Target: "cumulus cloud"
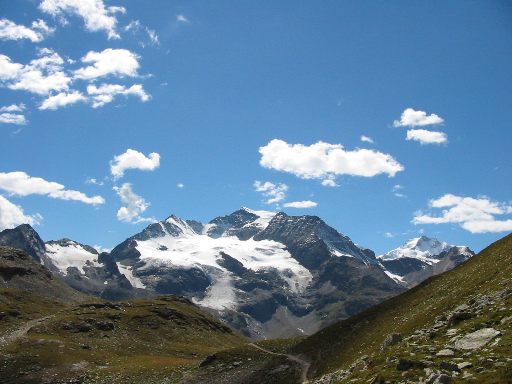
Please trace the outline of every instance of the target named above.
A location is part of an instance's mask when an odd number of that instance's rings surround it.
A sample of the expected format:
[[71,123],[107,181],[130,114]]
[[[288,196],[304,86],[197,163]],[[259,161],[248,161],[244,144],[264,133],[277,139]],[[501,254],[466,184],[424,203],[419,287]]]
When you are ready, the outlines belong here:
[[286,193],[288,190],[288,186],[282,183],[276,184],[268,181],[264,182],[259,181],[255,181],[253,185],[256,191],[262,193],[267,199],[264,204],[273,204],[278,203],[282,201],[286,198]]
[[421,142],[419,143],[423,145],[428,144],[444,144],[448,142],[447,134],[443,132],[436,131],[432,131],[421,129],[412,129],[407,131],[406,140],[410,141],[411,140]]
[[0,113],[0,123],[9,124],[19,125],[23,125],[27,124],[27,120],[23,114],[17,114],[9,113],[5,112],[7,113]]
[[374,143],[373,139],[367,136],[363,135],[360,138],[361,141],[364,142],[372,144]]
[[127,149],[125,153],[115,156],[112,161],[111,159],[110,166],[111,173],[115,180],[124,176],[124,172],[129,169],[136,169],[150,171],[152,171],[160,166],[160,155],[154,152],[146,156],[142,153],[132,149]]
[[92,104],[93,108],[101,107],[108,103],[112,102],[117,95],[122,95],[127,96],[131,95],[136,96],[143,102],[150,100],[150,95],[146,93],[141,84],[135,84],[128,88],[124,86],[117,84],[103,84],[98,87],[94,85],[87,85],[87,93],[92,96]]
[[138,56],[130,51],[125,49],[116,49],[108,48],[100,52],[90,51],[80,60],[84,63],[89,65],[79,69],[74,72],[76,78],[80,79],[91,80],[111,75],[121,77],[135,77],[139,68]]
[[299,208],[303,209],[316,207],[319,204],[310,200],[306,200],[304,201],[299,201],[284,203],[284,207],[293,208]]
[[49,197],[57,199],[78,201],[86,204],[95,205],[103,204],[106,201],[100,196],[94,196],[90,197],[83,193],[78,191],[65,189],[65,186],[56,182],[51,182],[39,177],[32,177],[24,172],[18,172],[0,173],[0,189],[3,190],[12,195],[21,196],[25,196],[34,194],[39,195],[45,195]]
[[0,112],[22,112],[24,111],[26,107],[24,103],[19,103],[21,104],[14,104],[7,106],[0,107]]
[[403,111],[400,120],[395,120],[393,124],[396,127],[413,127],[420,126],[435,125],[443,123],[444,119],[437,115],[433,113],[429,115],[424,111],[419,110],[417,111],[412,108],[408,108]]
[[335,186],[335,176],[345,175],[371,177],[384,173],[392,177],[398,172],[403,171],[404,167],[394,159],[391,155],[372,150],[365,149],[345,150],[341,144],[332,144],[320,141],[309,146],[301,144],[289,144],[282,140],[275,139],[259,149],[261,156],[260,165],[267,168],[289,173],[304,179],[318,179],[323,180],[322,184],[328,186]]
[[43,0],[39,7],[42,11],[55,17],[59,17],[61,21],[66,22],[65,16],[70,15],[80,16],[84,21],[86,29],[91,32],[104,31],[108,34],[108,39],[112,38],[116,39],[120,37],[116,30],[117,22],[116,13],[126,13],[125,7],[113,6],[106,7],[103,0]]
[[72,79],[64,72],[63,67],[64,61],[60,55],[52,50],[44,48],[38,51],[38,58],[25,65],[13,62],[7,55],[0,55],[0,80],[5,87],[14,90],[22,90],[41,95],[47,95],[52,91],[59,92],[67,90]]
[[73,91],[68,93],[66,92],[62,92],[55,95],[49,97],[43,101],[39,107],[40,110],[55,110],[62,107],[69,105],[74,104],[78,102],[88,100],[85,96],[78,91]]
[[476,198],[459,196],[451,194],[445,194],[439,198],[431,200],[429,204],[430,208],[437,208],[442,210],[440,216],[433,216],[419,211],[412,220],[413,224],[433,224],[454,223],[458,224],[464,229],[472,233],[479,233],[512,231],[512,219],[508,218],[504,220],[497,219],[495,215],[505,215],[512,214],[512,205],[506,203],[493,201],[486,197],[480,197]]
[[47,36],[54,32],[54,28],[50,28],[46,23],[46,22],[40,19],[33,22],[31,28],[21,25],[16,24],[12,21],[5,18],[1,18],[0,21],[0,40],[18,40],[27,39],[35,43],[41,42]]
[[152,222],[157,220],[151,218],[146,218],[139,216],[151,205],[145,201],[145,199],[133,192],[132,187],[130,183],[125,183],[120,187],[113,187],[124,205],[118,210],[117,215],[118,220],[129,223]]
[[0,195],[0,230],[8,229],[13,228],[19,225],[23,224],[27,224],[34,225],[39,223],[42,218],[40,215],[25,215],[23,210],[21,207],[14,204],[10,201],[4,197]]
[[182,183],[178,183],[177,186],[177,187],[181,189],[185,187],[186,186]]

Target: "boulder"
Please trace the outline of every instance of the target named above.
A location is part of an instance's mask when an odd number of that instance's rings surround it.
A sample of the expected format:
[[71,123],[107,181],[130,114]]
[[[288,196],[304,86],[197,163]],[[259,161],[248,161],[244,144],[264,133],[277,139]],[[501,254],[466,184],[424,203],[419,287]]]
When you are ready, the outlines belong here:
[[480,348],[484,346],[488,343],[494,338],[500,335],[500,332],[492,328],[483,328],[476,331],[465,335],[455,342],[454,345],[455,348],[461,350],[472,350]]
[[450,357],[455,355],[455,352],[453,350],[449,349],[441,349],[436,355],[436,356],[441,357]]

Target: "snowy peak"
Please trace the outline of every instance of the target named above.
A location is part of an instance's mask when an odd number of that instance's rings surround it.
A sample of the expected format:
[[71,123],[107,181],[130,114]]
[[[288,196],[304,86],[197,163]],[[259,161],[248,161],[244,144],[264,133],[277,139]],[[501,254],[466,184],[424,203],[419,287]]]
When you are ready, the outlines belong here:
[[454,246],[434,238],[430,238],[425,236],[411,239],[401,246],[378,257],[380,260],[394,260],[404,258],[411,258],[420,260],[429,263],[434,263],[438,261],[437,256],[453,247]]

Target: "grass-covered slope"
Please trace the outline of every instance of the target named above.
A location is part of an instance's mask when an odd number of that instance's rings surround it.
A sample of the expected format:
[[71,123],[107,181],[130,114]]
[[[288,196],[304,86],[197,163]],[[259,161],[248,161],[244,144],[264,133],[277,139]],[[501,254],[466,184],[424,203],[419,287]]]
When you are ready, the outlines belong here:
[[[338,375],[332,375],[332,382],[348,382],[353,379],[362,382],[378,377],[388,382],[397,382],[410,375],[413,380],[426,375],[425,368],[441,371],[441,363],[468,361],[474,365],[467,371],[481,382],[496,383],[512,383],[511,359],[512,355],[512,322],[507,320],[512,314],[512,234],[491,245],[462,265],[446,273],[428,280],[413,289],[402,294],[349,319],[333,325],[307,338],[292,349],[292,353],[302,355],[312,362],[308,376],[315,377],[338,370]],[[454,350],[454,357],[436,357],[439,351],[454,344],[455,338],[479,329],[491,327],[501,332],[502,336],[486,346],[471,352]],[[404,340],[390,347],[382,348],[385,339],[392,333],[399,333]],[[403,370],[396,369],[401,357],[420,364],[415,367]],[[463,381],[462,372],[453,378]]]
[[183,374],[197,366],[206,356],[225,348],[231,348],[248,342],[240,336],[186,299],[172,296],[164,296],[149,300],[137,300],[111,303],[79,294],[52,278],[46,269],[38,264],[22,251],[11,249],[0,249],[0,282],[4,288],[0,288],[0,383],[7,383],[172,383],[180,380]]

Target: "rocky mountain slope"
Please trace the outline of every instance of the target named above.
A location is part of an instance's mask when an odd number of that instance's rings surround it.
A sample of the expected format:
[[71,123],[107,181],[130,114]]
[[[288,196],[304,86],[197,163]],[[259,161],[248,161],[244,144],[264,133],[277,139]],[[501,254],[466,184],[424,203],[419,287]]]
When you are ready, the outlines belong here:
[[285,214],[251,210],[243,208],[231,214],[214,219],[206,224],[185,220],[172,216],[163,221],[149,225],[145,230],[131,237],[113,249],[111,255],[133,285],[153,292],[185,295],[198,304],[210,309],[232,326],[254,338],[283,337],[311,333],[340,318],[346,318],[399,292],[403,289],[384,273],[373,252],[356,246],[352,241],[324,223],[320,218],[312,216],[289,216]]
[[44,242],[28,224],[0,233],[0,244],[7,244],[24,249],[53,273],[72,287],[86,293],[112,300],[168,294],[184,295],[253,339],[297,336],[310,334],[338,320],[349,317],[398,293],[433,274],[449,269],[473,254],[466,247],[452,247],[433,239],[421,238],[409,242],[403,247],[377,258],[371,250],[362,248],[315,216],[289,216],[283,213],[257,211],[243,208],[228,215],[216,218],[205,224],[172,216],[163,221],[151,224],[142,231],[119,244],[109,253],[99,253],[92,247],[67,239]]
[[426,236],[422,236],[410,240],[401,246],[395,249],[377,257],[390,277],[394,279],[400,284],[407,287],[413,287],[429,277],[445,272],[464,262],[475,254],[468,247],[462,246],[454,246]]
[[48,270],[23,251],[0,246],[0,382],[7,384],[32,383],[123,383],[131,382],[168,383],[176,382],[193,369],[208,355],[222,349],[237,346],[248,341],[186,299],[173,296],[162,296],[149,300],[119,301],[114,303],[83,295],[59,282]]
[[[231,351],[221,352],[208,359],[194,377],[189,377],[186,383],[302,383],[303,367],[285,356],[291,355],[309,364],[306,375],[309,383],[322,384],[349,383],[430,383],[512,383],[512,267],[512,235],[508,235],[485,249],[465,263],[447,272],[429,279],[410,290],[350,318],[334,324],[303,340],[280,341],[279,354],[262,356],[254,352],[255,362],[245,363],[253,354],[248,346]],[[244,368],[251,364],[250,372]]]

